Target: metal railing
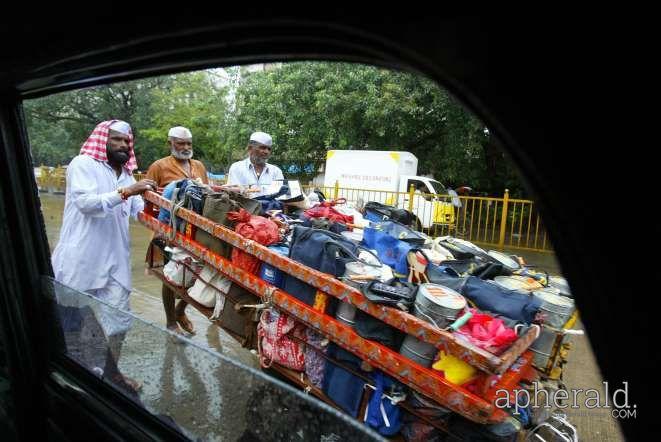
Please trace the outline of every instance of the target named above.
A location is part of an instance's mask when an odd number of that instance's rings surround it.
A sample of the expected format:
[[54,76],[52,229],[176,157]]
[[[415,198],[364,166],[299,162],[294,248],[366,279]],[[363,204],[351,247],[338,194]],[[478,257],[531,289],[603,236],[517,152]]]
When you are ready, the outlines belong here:
[[[329,199],[345,198],[350,203],[375,201],[408,210],[417,216],[416,227],[433,237],[450,235],[468,240],[482,246],[548,252],[553,251],[545,228],[532,200],[516,199],[509,198],[509,192],[507,188],[502,198],[463,196],[438,195],[418,192],[412,187],[406,192],[399,192],[345,188],[339,187],[310,186],[303,186],[307,194],[315,187]],[[460,203],[460,208],[452,203]]]
[[[398,192],[378,190],[343,188],[338,183],[331,187],[307,185],[302,186],[306,194],[316,188],[329,199],[345,198],[348,203],[354,204],[360,200],[364,202],[374,201],[409,210],[417,216],[416,227],[433,237],[450,235],[470,241],[482,246],[533,251],[552,252],[553,250],[544,226],[533,201],[522,199],[511,199],[507,188],[502,198],[463,196],[438,195],[418,192],[412,186],[408,192]],[[54,193],[64,193],[66,188],[66,173],[64,168],[52,168],[41,166],[37,180],[40,191]],[[146,174],[138,171],[134,176],[136,180],[145,178]],[[224,180],[209,180],[213,184],[219,185],[224,184]],[[460,202],[460,207],[456,207],[456,202]]]
[[56,194],[64,194],[66,190],[66,169],[62,167],[56,167],[58,168],[44,166],[40,166],[37,173],[35,175],[38,187],[40,191]]

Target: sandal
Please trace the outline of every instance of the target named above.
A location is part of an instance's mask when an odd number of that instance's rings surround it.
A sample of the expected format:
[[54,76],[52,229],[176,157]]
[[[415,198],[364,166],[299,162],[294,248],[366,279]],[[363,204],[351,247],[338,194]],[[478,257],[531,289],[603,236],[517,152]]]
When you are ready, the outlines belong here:
[[186,332],[192,335],[196,335],[193,324],[186,315],[181,315],[183,316],[178,316],[176,319],[177,324]]

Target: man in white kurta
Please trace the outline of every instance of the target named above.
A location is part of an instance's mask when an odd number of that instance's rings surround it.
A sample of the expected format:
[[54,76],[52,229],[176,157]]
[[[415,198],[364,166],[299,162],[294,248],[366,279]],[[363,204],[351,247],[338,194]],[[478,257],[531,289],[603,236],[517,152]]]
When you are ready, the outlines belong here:
[[249,186],[251,189],[251,197],[256,197],[268,194],[268,189],[273,181],[284,180],[283,174],[280,168],[272,164],[266,163],[271,154],[272,146],[272,138],[269,134],[262,132],[254,132],[250,137],[248,147],[248,156],[245,160],[238,161],[232,164],[228,172],[228,178],[227,185]]
[[[144,202],[139,195],[146,190],[155,190],[155,183],[149,179],[136,183],[131,171],[137,167],[133,150],[133,138],[129,124],[121,121],[111,120],[98,125],[81,149],[81,154],[73,159],[67,169],[65,209],[59,241],[52,255],[52,264],[56,280],[69,287],[86,292],[116,308],[129,311],[129,297],[131,286],[129,216],[135,217],[144,208]],[[131,324],[131,317],[101,304],[99,321],[106,335],[113,356],[117,361],[125,335]]]

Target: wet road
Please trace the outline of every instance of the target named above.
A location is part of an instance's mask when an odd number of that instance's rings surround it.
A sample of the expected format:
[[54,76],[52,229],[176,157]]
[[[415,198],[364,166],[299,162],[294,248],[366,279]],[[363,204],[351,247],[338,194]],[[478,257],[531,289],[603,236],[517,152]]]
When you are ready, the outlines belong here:
[[[165,318],[160,294],[161,284],[156,278],[146,274],[144,259],[151,232],[132,219],[130,224],[133,285],[131,308],[134,314],[157,327],[141,325],[130,331],[121,355],[120,370],[137,379],[145,379],[140,398],[153,413],[174,416],[179,425],[184,422],[193,427],[202,428],[209,435],[219,419],[232,424],[226,426],[220,439],[233,440],[239,437],[246,428],[244,416],[235,414],[239,402],[247,400],[249,388],[239,381],[245,377],[237,368],[218,360],[194,347],[179,345],[165,339],[156,328],[164,328]],[[224,331],[211,323],[190,306],[186,311],[194,324],[197,334],[189,338],[201,347],[220,353],[247,366],[258,368],[257,356],[244,349]],[[564,381],[568,388],[596,389],[603,394],[602,378],[586,336],[572,337],[573,347],[564,374]],[[565,410],[578,429],[581,440],[592,441],[616,441],[623,440],[616,422],[610,415],[609,410],[581,408],[577,410]],[[64,203],[64,195],[40,194],[48,239],[52,251],[58,239]],[[552,274],[560,274],[559,266],[553,254],[513,251],[508,251],[523,256],[527,263],[536,265]],[[145,375],[146,367],[153,368],[156,363],[160,376]],[[232,397],[233,407],[223,407],[222,398]]]
[[[145,263],[145,253],[152,236],[150,231],[131,218],[130,224],[131,246],[131,265],[133,281],[133,290],[131,298],[131,306],[133,313],[151,323],[165,325],[165,316],[161,299],[161,282],[154,277],[147,274]],[[248,365],[257,367],[256,358],[238,345],[236,341],[216,326],[211,325],[207,318],[202,315],[190,306],[186,312],[194,323],[196,334],[190,338],[196,343],[227,355]],[[55,247],[58,239],[64,205],[64,199],[63,195],[41,194],[42,210],[46,226],[46,230],[51,250]]]

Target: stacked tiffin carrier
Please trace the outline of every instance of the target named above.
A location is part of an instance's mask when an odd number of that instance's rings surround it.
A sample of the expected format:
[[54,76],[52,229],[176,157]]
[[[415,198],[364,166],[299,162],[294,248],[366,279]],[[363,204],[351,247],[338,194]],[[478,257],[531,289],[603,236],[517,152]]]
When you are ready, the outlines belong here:
[[[289,379],[388,436],[399,433],[412,440],[431,431],[472,431],[492,437],[509,437],[540,422],[534,414],[511,413],[512,403],[502,409],[494,406],[496,389],[526,388],[540,373],[530,369],[533,359],[541,374],[548,376],[550,361],[557,362],[552,349],[536,345],[546,329],[563,330],[576,314],[563,280],[522,264],[521,259],[486,250],[452,236],[433,239],[396,220],[406,221],[405,210],[367,204],[347,208],[344,201],[327,201],[319,191],[305,196],[305,206],[285,205],[277,210],[239,194],[221,191],[207,194],[200,209],[183,204],[180,219],[193,228],[179,230],[172,240],[211,266],[251,298],[231,302],[234,311],[247,311],[244,327],[254,327],[254,342],[243,338],[242,345],[259,350],[261,365],[287,373]],[[145,216],[140,219],[151,229],[172,232]],[[158,205],[169,206],[153,193],[145,198]],[[217,287],[218,296],[230,297],[231,288]],[[217,297],[208,317],[219,318]],[[432,402],[438,415],[424,416]],[[512,287],[515,280],[528,286]]]

